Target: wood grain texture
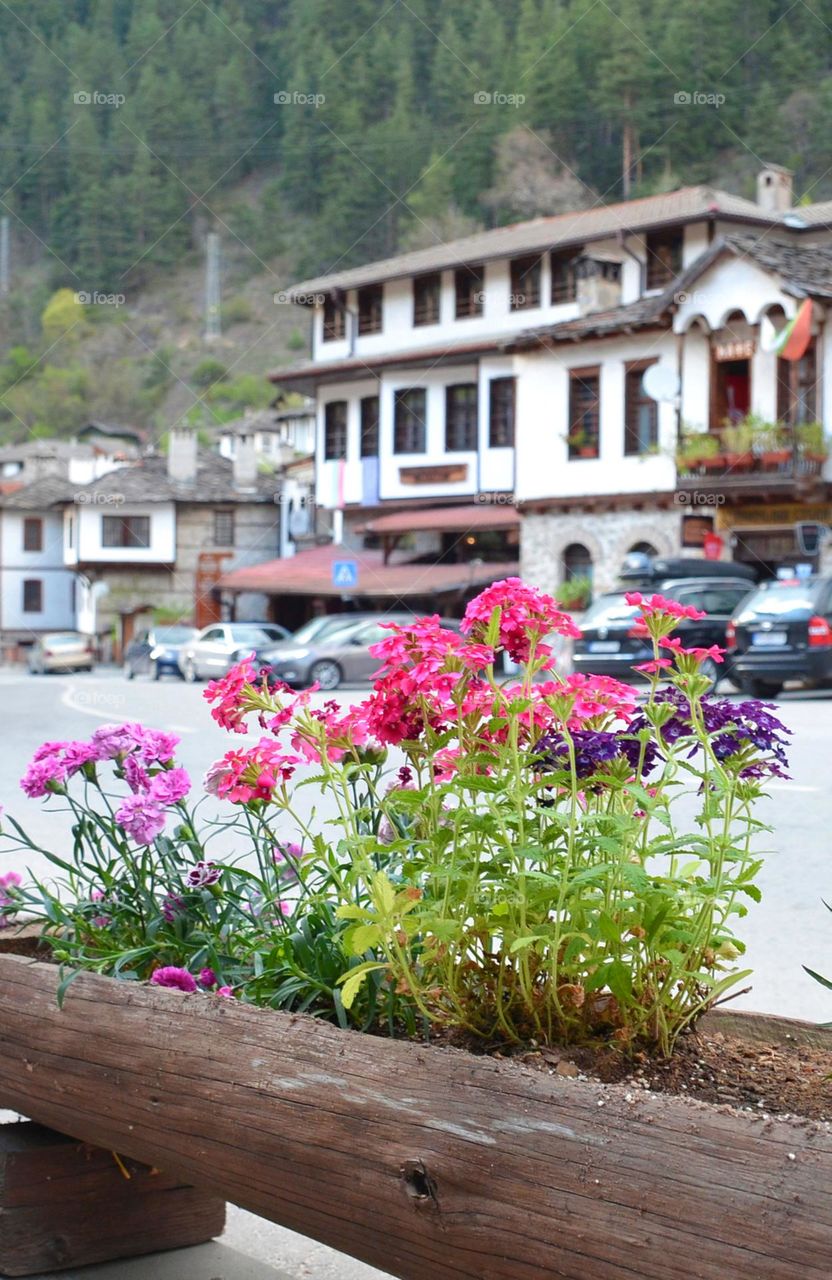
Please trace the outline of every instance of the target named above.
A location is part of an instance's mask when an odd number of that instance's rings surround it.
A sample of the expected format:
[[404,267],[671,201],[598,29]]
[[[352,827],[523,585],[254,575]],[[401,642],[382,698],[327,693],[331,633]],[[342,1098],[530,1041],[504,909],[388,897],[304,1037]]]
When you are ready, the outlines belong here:
[[0,1275],[13,1277],[34,1275],[203,1243],[223,1232],[226,1206],[221,1198],[183,1184],[180,1178],[129,1159],[117,1163],[112,1152],[93,1147],[34,1123],[0,1125]]
[[827,1126],[750,1116],[689,1101],[543,1075],[497,1060],[344,1032],[310,1019],[86,975],[71,984],[63,1011],[56,1007],[57,969],[22,957],[0,955],[0,1103],[83,1139],[165,1168],[242,1206],[407,1279],[546,1280],[828,1280],[832,1243],[832,1134]]

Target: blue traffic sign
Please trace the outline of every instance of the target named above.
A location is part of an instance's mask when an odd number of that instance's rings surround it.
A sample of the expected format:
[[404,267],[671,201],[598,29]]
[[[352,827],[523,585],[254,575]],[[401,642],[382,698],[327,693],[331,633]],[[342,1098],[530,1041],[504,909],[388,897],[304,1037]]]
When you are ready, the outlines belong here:
[[358,584],[358,562],[354,560],[335,560],[332,565],[332,577],[333,585],[343,588],[355,588]]

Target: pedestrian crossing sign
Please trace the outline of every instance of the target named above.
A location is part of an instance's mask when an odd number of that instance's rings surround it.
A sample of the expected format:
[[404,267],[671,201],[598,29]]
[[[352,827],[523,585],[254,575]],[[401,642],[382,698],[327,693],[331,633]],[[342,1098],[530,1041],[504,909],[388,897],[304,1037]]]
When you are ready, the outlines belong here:
[[358,563],[354,560],[335,560],[332,566],[332,577],[333,585],[342,588],[355,588],[358,584]]

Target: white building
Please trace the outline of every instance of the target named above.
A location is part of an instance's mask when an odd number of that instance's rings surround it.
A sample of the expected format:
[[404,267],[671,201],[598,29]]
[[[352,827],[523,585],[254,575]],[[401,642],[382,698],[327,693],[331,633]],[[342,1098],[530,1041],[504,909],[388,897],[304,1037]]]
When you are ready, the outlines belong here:
[[[515,503],[521,517],[524,573],[549,588],[586,571],[599,587],[611,583],[625,554],[634,547],[669,554],[689,544],[698,555],[708,528],[725,533],[725,555],[732,554],[733,505],[765,502],[776,491],[791,530],[797,504],[814,511],[828,503],[825,476],[815,469],[809,495],[795,454],[791,470],[723,468],[723,486],[693,491],[677,484],[676,452],[682,426],[710,431],[750,413],[792,426],[812,407],[797,383],[818,381],[827,342],[824,329],[832,203],[791,208],[791,175],[772,165],[759,175],[757,203],[702,186],[501,228],[298,284],[293,297],[313,309],[312,361],[272,375],[282,387],[314,392],[317,401],[316,500],[343,515],[343,545],[356,550],[383,535],[397,538],[398,550],[441,558],[509,557],[516,538],[504,509]],[[777,360],[760,347],[759,323],[767,313],[777,326],[793,315],[803,295],[813,297],[815,340],[788,396]],[[663,386],[662,400],[645,393],[645,369],[660,368],[647,382]],[[828,413],[825,391],[813,406],[818,418]]]

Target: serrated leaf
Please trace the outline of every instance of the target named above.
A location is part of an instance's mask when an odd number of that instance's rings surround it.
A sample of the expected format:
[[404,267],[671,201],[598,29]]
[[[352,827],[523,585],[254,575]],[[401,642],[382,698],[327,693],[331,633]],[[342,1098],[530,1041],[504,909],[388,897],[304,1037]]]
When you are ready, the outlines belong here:
[[338,979],[338,984],[341,988],[341,997],[344,1008],[350,1009],[363,983],[370,972],[386,968],[383,963],[371,962],[366,962],[348,971]]

